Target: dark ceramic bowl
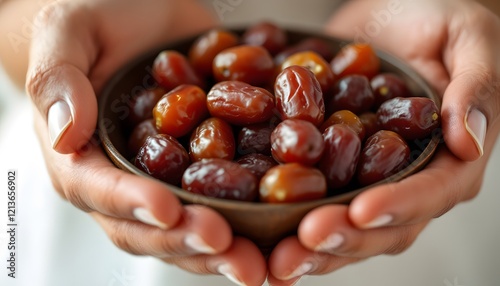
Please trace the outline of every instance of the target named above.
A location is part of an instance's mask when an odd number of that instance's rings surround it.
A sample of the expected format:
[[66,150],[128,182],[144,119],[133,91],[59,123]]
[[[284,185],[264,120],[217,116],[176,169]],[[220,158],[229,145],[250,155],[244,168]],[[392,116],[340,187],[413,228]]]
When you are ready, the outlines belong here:
[[[213,208],[225,217],[232,227],[235,233],[250,239],[263,249],[270,248],[286,236],[295,232],[302,218],[311,210],[317,207],[328,204],[347,204],[356,196],[370,187],[366,187],[346,192],[340,195],[329,197],[324,199],[301,203],[283,204],[248,203],[205,197],[189,193],[175,186],[167,184],[169,188],[184,204],[202,204]],[[164,49],[173,49],[186,53],[190,46],[197,37],[195,36],[152,51],[132,61],[125,66],[108,82],[99,98],[99,118],[98,127],[103,147],[110,158],[116,166],[128,172],[141,176],[149,177],[134,166],[126,155],[127,145],[127,133],[124,122],[127,116],[129,108],[127,104],[136,93],[146,88],[153,87],[155,83],[151,74],[152,63],[159,52]],[[383,72],[392,72],[398,74],[406,81],[414,95],[432,98],[440,108],[440,98],[422,77],[400,60],[382,51],[376,51],[382,62],[381,68]],[[434,134],[432,138],[421,140],[412,146],[412,162],[407,168],[377,184],[398,181],[413,174],[421,169],[428,163],[436,149],[441,138],[440,134]],[[320,38],[326,41],[331,45],[332,51],[336,53],[347,41],[318,34],[293,30],[287,30],[290,44],[312,36]],[[244,29],[235,29],[234,32],[241,34]]]

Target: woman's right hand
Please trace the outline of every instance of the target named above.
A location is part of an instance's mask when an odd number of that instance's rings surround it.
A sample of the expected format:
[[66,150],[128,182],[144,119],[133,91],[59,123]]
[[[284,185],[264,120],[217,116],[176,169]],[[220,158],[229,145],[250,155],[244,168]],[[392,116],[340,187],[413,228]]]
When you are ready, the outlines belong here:
[[154,0],[135,1],[129,0],[117,0],[97,1],[92,0],[72,1],[61,0],[48,5],[41,10],[35,20],[36,31],[32,40],[26,86],[35,106],[35,125],[48,170],[55,188],[61,196],[79,208],[89,213],[99,222],[110,238],[119,248],[134,254],[154,256],[192,272],[203,274],[222,274],[241,285],[263,285],[267,273],[265,260],[256,246],[246,239],[233,237],[230,226],[218,213],[204,206],[183,206],[166,186],[156,181],[129,174],[116,168],[104,154],[95,135],[97,115],[97,103],[96,96],[113,73],[126,62],[139,54],[179,37],[207,29],[215,24],[211,16],[194,1]]

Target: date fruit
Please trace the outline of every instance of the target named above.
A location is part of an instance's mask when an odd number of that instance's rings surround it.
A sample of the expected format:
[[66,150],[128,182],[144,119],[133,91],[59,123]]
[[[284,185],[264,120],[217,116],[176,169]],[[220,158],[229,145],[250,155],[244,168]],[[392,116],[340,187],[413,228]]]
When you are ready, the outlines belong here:
[[128,147],[129,153],[135,156],[143,145],[149,136],[153,136],[159,134],[158,130],[156,128],[155,123],[153,119],[147,119],[135,126],[130,136],[129,135]]
[[192,134],[189,145],[189,154],[193,162],[199,161],[203,159],[218,158],[228,160],[233,160],[235,153],[235,142],[232,128],[228,123],[221,119],[213,117],[202,122],[195,130]]
[[251,27],[246,30],[242,37],[242,42],[247,45],[261,46],[268,50],[271,55],[275,55],[281,51],[286,47],[287,43],[287,36],[284,30],[272,23],[268,22],[261,22]]
[[341,51],[335,56],[331,62],[331,66],[334,73],[336,75],[340,78],[345,76],[357,74],[358,75],[364,75],[370,79],[379,73],[380,67],[380,60],[370,45],[362,43],[355,44],[350,44],[341,49]]
[[332,49],[329,44],[320,38],[311,37],[303,40],[294,45],[289,47],[274,57],[275,62],[278,66],[282,64],[286,58],[296,53],[301,52],[308,51],[312,51],[320,55],[328,62],[333,58],[333,54]]
[[237,150],[238,154],[243,155],[254,153],[260,153],[266,155],[271,155],[271,144],[270,137],[272,132],[275,128],[273,124],[267,123],[263,123],[261,124],[251,125],[244,127],[240,130],[238,134],[237,145]]
[[422,139],[430,135],[435,128],[439,125],[440,119],[439,110],[434,102],[430,98],[416,97],[403,98],[399,97],[384,102],[377,111],[377,115],[378,123],[382,129],[390,130],[397,133],[407,140]]
[[153,76],[158,83],[164,88],[169,91],[183,84],[191,84],[204,88],[204,82],[200,79],[191,66],[187,58],[179,52],[171,50],[161,51],[154,61],[153,66]]
[[309,69],[299,66],[291,66],[284,69],[277,77],[275,85],[275,99],[277,108],[282,120],[289,119],[300,119],[308,121],[317,126],[322,125],[325,114],[325,106],[320,85],[313,73]]
[[182,178],[182,188],[189,192],[206,196],[230,200],[247,201],[254,201],[258,195],[258,183],[256,177],[247,169],[237,163],[221,159],[206,159],[192,164],[185,172]]
[[324,174],[329,188],[336,189],[346,186],[351,180],[355,174],[356,169],[358,162],[362,144],[358,134],[346,125],[344,124],[336,124],[329,127],[324,131],[323,136],[325,144],[325,149],[322,158],[318,165],[319,170]]
[[409,90],[406,84],[401,77],[395,74],[389,73],[384,73],[376,76],[371,80],[371,86],[374,93],[375,99],[374,108],[378,108],[381,104],[390,99],[398,97],[408,97],[410,94]]
[[268,51],[263,47],[257,46],[242,45],[224,50],[217,55],[213,62],[213,75],[218,82],[225,81],[241,81],[254,86],[265,87],[272,81],[274,72],[274,63],[272,58]]
[[214,85],[207,95],[207,103],[210,114],[215,117],[221,118],[231,124],[241,126],[265,122],[271,118],[275,106],[274,101],[274,96],[268,91],[262,88],[252,86],[246,83],[238,81],[224,81]]
[[342,110],[334,113],[324,122],[320,128],[320,131],[325,131],[329,127],[335,124],[344,124],[351,128],[355,132],[362,141],[365,137],[365,128],[359,117],[350,111],[348,110]]
[[153,118],[153,115],[151,111],[160,99],[166,92],[163,88],[157,86],[157,88],[145,90],[138,95],[132,103],[130,107],[130,113],[127,119],[129,126],[135,126],[140,123],[147,119]]
[[262,154],[256,153],[251,153],[239,158],[236,162],[242,166],[250,171],[255,175],[259,181],[267,171],[278,164],[274,159],[268,156]]
[[346,76],[338,81],[334,88],[333,95],[328,104],[328,112],[331,113],[341,110],[349,110],[357,115],[370,110],[375,100],[375,98],[368,79],[364,76],[356,75]]
[[174,185],[179,185],[181,181],[184,172],[188,167],[190,163],[188,154],[184,148],[174,137],[164,134],[160,134],[148,137],[143,145],[140,149],[135,159],[135,166],[146,173],[158,179]]
[[327,185],[325,177],[318,169],[307,167],[297,163],[291,163],[289,164],[279,165],[272,168],[262,177],[259,188],[260,200],[267,203],[286,203],[301,202],[325,198],[327,191]]
[[358,181],[363,187],[385,179],[395,174],[405,168],[410,162],[410,150],[404,139],[396,133],[391,131],[381,130],[373,135],[367,140],[361,153],[358,165],[358,173],[357,175]]

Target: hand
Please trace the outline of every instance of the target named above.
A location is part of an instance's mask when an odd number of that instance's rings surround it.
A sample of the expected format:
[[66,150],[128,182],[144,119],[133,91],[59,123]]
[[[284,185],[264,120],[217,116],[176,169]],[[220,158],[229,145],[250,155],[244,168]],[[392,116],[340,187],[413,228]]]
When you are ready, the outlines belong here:
[[59,1],[44,8],[35,20],[38,29],[32,42],[27,83],[27,89],[36,108],[35,123],[37,132],[53,184],[60,195],[95,218],[118,247],[133,254],[154,256],[192,272],[203,274],[222,274],[233,280],[249,285],[262,285],[267,273],[265,260],[255,245],[243,238],[233,238],[230,226],[218,213],[204,206],[182,206],[175,196],[161,183],[126,173],[116,168],[104,154],[94,136],[97,116],[96,96],[112,74],[125,63],[137,55],[178,37],[206,29],[215,24],[210,16],[193,1],[163,1],[157,0],[137,1],[121,0],[93,1],[84,0],[80,1]]
[[[329,205],[313,210],[301,222],[297,236],[288,238],[276,247],[269,260],[270,275],[269,280],[272,285],[292,285],[303,275],[318,275],[328,273],[349,264],[381,254],[396,254],[406,250],[413,242],[431,219],[441,216],[458,203],[472,199],[478,194],[489,157],[500,130],[499,116],[500,112],[500,56],[498,52],[500,45],[497,35],[500,31],[500,21],[496,16],[475,2],[457,0],[385,1],[359,0],[351,1],[332,18],[327,28],[329,33],[346,38],[362,37],[376,46],[404,59],[429,81],[443,97],[442,110],[442,127],[446,146],[441,146],[431,163],[422,171],[400,182],[374,187],[355,198],[349,206],[339,205]],[[372,27],[377,20],[372,11],[379,14],[378,31]],[[401,3],[397,10],[387,5],[391,3]]]

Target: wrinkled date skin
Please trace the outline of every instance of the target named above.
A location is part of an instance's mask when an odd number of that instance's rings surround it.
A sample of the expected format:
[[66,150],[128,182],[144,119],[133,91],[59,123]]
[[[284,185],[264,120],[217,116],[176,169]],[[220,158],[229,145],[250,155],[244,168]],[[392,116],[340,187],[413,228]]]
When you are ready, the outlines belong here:
[[259,181],[267,171],[278,164],[273,158],[262,154],[256,153],[251,153],[253,154],[248,154],[238,159],[236,162],[242,166],[250,171],[255,175]]
[[182,188],[189,192],[206,196],[230,200],[247,201],[254,201],[258,195],[258,183],[256,177],[247,169],[237,163],[221,159],[208,159],[194,163],[187,169],[182,178]]
[[189,154],[193,162],[199,161],[203,159],[218,158],[228,160],[233,160],[235,153],[235,142],[232,128],[228,123],[221,119],[212,117],[204,121],[196,128],[191,137],[189,146],[190,146]]
[[275,85],[275,96],[276,106],[281,116],[282,120],[289,119],[300,119],[308,121],[317,126],[322,125],[325,114],[325,106],[320,85],[314,75],[309,69],[299,66],[291,66],[284,69],[277,77]]
[[128,150],[130,154],[137,155],[140,149],[143,145],[149,136],[153,136],[159,134],[158,130],[156,128],[155,123],[153,119],[147,119],[137,125],[133,130],[129,138],[128,145]]
[[385,102],[381,106],[377,112],[378,125],[383,129],[394,131],[407,140],[422,139],[431,135],[432,131],[440,125],[440,119],[439,110],[436,105],[431,99],[422,97],[416,97],[402,98],[398,97]]
[[203,88],[205,84],[197,75],[186,57],[177,51],[167,50],[160,53],[159,54],[154,61],[153,66],[153,75],[156,81],[164,88],[169,91],[183,84],[190,84],[202,87]]
[[269,123],[260,123],[262,124],[251,125],[244,127],[240,130],[238,134],[237,147],[237,151],[239,155],[244,155],[252,153],[260,153],[266,155],[271,155],[271,143],[270,138],[271,134],[275,127]]
[[376,76],[370,82],[375,98],[374,108],[377,108],[386,101],[398,97],[409,97],[411,94],[406,84],[401,77],[395,74],[389,73],[384,73]]
[[375,98],[368,79],[364,76],[356,75],[347,76],[338,81],[334,88],[333,95],[329,102],[328,111],[330,113],[341,110],[349,110],[357,115],[370,110],[375,100]]
[[334,113],[321,125],[320,131],[325,131],[329,127],[335,124],[344,124],[351,128],[354,131],[362,141],[365,137],[365,128],[359,117],[355,114],[348,110],[342,110]]
[[250,125],[267,121],[272,117],[274,108],[274,96],[268,91],[262,88],[252,86],[246,83],[237,81],[226,81],[215,84],[207,95],[207,103],[209,112],[212,116],[221,118],[231,124],[241,126]]
[[308,166],[312,166],[320,160],[324,148],[324,144],[322,136],[318,129],[311,123],[307,121],[295,119],[287,119],[280,123],[271,134],[271,149],[272,155],[279,163],[299,163]]
[[331,62],[332,71],[340,78],[345,76],[357,74],[366,76],[370,79],[379,73],[380,67],[380,60],[370,45],[362,43],[350,44],[341,49],[341,51],[335,56]]
[[325,175],[327,182],[329,188],[334,189],[340,188],[346,186],[354,176],[358,162],[362,144],[358,135],[350,128],[346,125],[342,124],[336,124],[329,127],[324,131],[323,136],[325,144],[325,150],[321,159],[318,165],[319,170]]
[[294,54],[287,58],[283,63],[281,67],[282,70],[290,66],[297,65],[305,67],[312,71],[320,84],[323,94],[326,94],[332,87],[335,81],[335,76],[332,71],[329,64],[318,54],[314,52],[310,51],[305,51]]
[[251,27],[243,34],[242,38],[242,42],[247,45],[261,46],[268,50],[271,55],[275,55],[285,49],[287,44],[287,36],[284,30],[272,23],[268,22],[261,22]]
[[403,138],[393,131],[381,130],[370,137],[366,142],[361,154],[358,166],[358,181],[363,187],[385,179],[405,168],[410,162],[410,150]]
[[213,61],[217,54],[224,50],[238,45],[239,41],[238,36],[233,33],[224,30],[214,29],[201,36],[192,46],[188,53],[189,61],[197,73],[201,76],[206,78],[212,75],[212,67]]
[[153,114],[156,124],[156,126],[160,133],[164,133],[178,138],[191,132],[202,120],[208,116],[207,101],[205,92],[197,86],[191,85],[181,85],[163,96],[156,105],[153,110]]
[[188,154],[184,148],[176,139],[171,136],[163,134],[159,134],[154,136],[148,137],[146,141],[139,151],[134,163],[139,169],[156,178],[174,185],[180,185],[183,174],[188,167],[190,163]]
[[273,80],[274,68],[274,63],[272,58],[268,51],[263,47],[257,46],[242,45],[224,50],[217,55],[213,62],[213,75],[218,82],[225,81],[242,81],[254,86],[265,87]]
[[301,165],[297,163],[291,163],[289,164],[279,165],[272,168],[262,177],[259,188],[260,200],[267,203],[286,203],[301,202],[325,198],[327,191],[327,184],[324,175],[317,169]]

